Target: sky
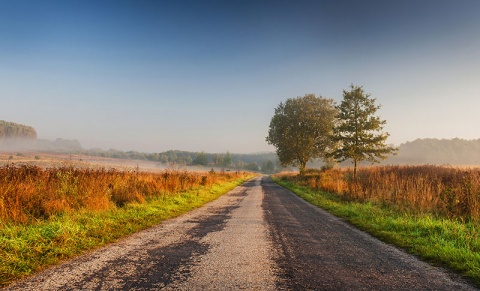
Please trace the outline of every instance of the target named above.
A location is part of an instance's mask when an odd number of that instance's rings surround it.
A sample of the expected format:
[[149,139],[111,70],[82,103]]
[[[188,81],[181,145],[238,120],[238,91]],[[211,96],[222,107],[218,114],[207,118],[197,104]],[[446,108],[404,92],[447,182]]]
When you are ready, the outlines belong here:
[[160,152],[173,149],[193,151],[247,153],[275,151],[264,141],[276,106],[287,99],[311,93],[342,101],[342,91],[352,84],[361,86],[383,107],[376,113],[387,122],[384,130],[391,134],[387,142],[396,145],[419,138],[451,138],[480,139],[480,0],[413,0],[249,1],[197,1],[175,0],[167,1],[79,0],[48,1],[0,0],[0,119],[34,126],[40,139],[78,139],[84,148],[95,148]]

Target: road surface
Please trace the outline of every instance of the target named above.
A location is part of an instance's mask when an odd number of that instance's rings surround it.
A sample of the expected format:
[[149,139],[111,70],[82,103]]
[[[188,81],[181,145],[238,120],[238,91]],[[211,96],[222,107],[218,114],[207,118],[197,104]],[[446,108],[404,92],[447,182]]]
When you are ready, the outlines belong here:
[[260,177],[246,183],[203,207],[149,229],[133,235],[108,246],[91,252],[9,286],[7,290],[231,290],[477,290],[442,270],[431,266],[391,246],[385,244],[354,228],[322,210],[310,205],[287,190],[275,184],[267,177]]

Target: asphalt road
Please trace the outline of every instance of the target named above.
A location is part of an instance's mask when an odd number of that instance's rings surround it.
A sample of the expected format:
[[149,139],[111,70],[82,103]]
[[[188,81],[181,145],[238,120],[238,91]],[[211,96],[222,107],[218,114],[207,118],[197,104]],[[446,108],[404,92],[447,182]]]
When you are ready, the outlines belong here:
[[287,190],[275,184],[267,177],[261,177],[246,183],[203,207],[102,248],[81,256],[9,286],[7,290],[231,290],[476,290],[451,274],[422,262],[398,249],[385,244],[354,228],[322,210],[310,205]]

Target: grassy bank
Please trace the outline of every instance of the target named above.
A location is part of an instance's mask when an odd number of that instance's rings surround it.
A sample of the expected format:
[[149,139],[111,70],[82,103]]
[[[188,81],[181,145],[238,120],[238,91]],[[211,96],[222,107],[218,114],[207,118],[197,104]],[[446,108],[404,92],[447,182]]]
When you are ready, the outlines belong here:
[[[54,171],[53,180],[47,180],[53,188],[50,195],[71,196],[84,197],[86,187],[79,192],[79,186],[89,184],[88,180],[103,181],[110,196],[101,208],[89,208],[85,206],[73,209],[78,203],[64,200],[61,209],[58,205],[47,217],[43,211],[42,216],[34,217],[39,213],[18,209],[16,213],[23,213],[8,219],[7,214],[0,221],[0,287],[8,283],[51,265],[79,254],[84,251],[101,246],[132,233],[149,227],[198,207],[217,198],[253,176],[248,173],[205,173],[167,172],[159,174],[137,173],[111,173],[80,170],[70,168],[50,170],[35,169],[34,174],[23,176],[25,185],[34,185],[35,177],[43,177],[49,171]],[[21,190],[21,183],[11,177],[3,179]],[[45,194],[43,205],[51,205],[55,200],[47,199]],[[43,188],[45,183],[40,179],[37,188]],[[11,186],[9,196],[4,193],[3,197],[9,197],[15,192]],[[154,181],[158,178],[159,185],[155,188]],[[112,187],[111,176],[117,184]],[[12,218],[23,217],[19,222]],[[101,183],[93,183],[97,189]],[[65,175],[68,175],[68,183],[65,182]],[[84,199],[99,199],[93,196]],[[164,188],[166,182],[171,189]],[[77,189],[73,196],[72,189]],[[189,186],[185,186],[188,180]]]
[[290,179],[282,179],[278,177],[273,177],[276,182],[294,192],[305,200],[330,212],[335,215],[346,219],[354,225],[389,243],[399,246],[433,264],[449,268],[456,271],[472,281],[476,286],[480,286],[480,225],[476,222],[466,222],[460,219],[453,219],[427,213],[412,212],[400,207],[369,201],[350,201],[338,195],[300,185]]

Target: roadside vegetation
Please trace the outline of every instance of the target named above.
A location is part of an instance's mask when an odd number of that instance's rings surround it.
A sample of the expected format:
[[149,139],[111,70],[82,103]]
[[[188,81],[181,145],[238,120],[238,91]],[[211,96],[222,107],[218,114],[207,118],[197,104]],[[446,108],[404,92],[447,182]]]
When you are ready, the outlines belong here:
[[34,166],[16,166],[12,164],[0,168],[0,237],[0,287],[12,281],[90,249],[106,244],[124,236],[159,223],[164,220],[182,214],[217,198],[254,175],[246,172],[218,172],[198,173],[175,170],[169,170],[159,173],[82,168],[71,166],[44,169]]
[[275,181],[291,190],[309,202],[327,210],[337,216],[345,218],[354,225],[389,243],[393,243],[434,264],[450,268],[473,280],[476,285],[480,287],[480,168],[462,168],[431,166],[387,166],[360,168],[355,179],[351,169],[307,170],[304,175],[294,174],[279,174],[273,177]]

